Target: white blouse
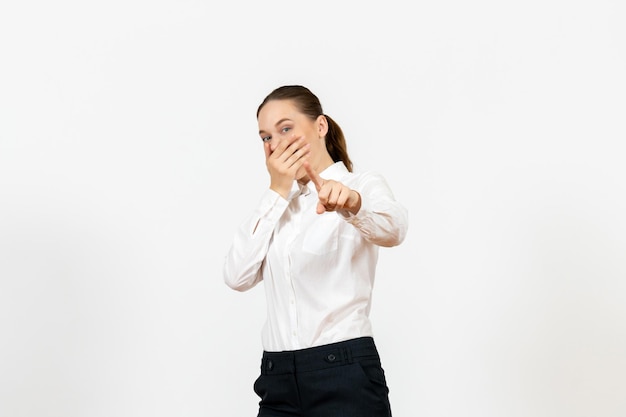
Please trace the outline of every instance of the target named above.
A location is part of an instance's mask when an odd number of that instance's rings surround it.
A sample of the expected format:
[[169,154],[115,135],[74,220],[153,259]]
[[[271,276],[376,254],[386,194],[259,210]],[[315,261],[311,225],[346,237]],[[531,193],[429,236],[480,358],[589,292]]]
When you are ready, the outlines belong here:
[[373,336],[369,316],[379,246],[396,246],[404,240],[408,226],[408,211],[396,201],[384,178],[377,173],[350,173],[341,162],[336,162],[318,175],[324,179],[333,179],[357,191],[361,196],[361,209],[356,215],[341,211],[316,214],[317,194],[314,184],[300,185],[296,181],[287,200],[269,188],[263,195],[257,208],[239,228],[225,259],[223,272],[226,284],[236,290],[245,291],[264,281],[267,305],[267,318],[262,333],[262,344],[265,351],[278,351],[302,349],[364,336]]

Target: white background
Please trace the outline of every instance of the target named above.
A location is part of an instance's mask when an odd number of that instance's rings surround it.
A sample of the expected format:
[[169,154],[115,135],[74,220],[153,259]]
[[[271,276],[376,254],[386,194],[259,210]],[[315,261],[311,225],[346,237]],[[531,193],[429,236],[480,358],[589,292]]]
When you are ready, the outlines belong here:
[[343,126],[356,168],[381,171],[411,215],[407,240],[399,247],[381,250],[372,317],[395,417],[458,417],[623,417],[626,413],[626,54],[625,5],[621,0],[569,1],[294,2],[288,1],[229,2],[120,0],[97,2],[65,1],[2,1],[0,13],[0,417],[256,416],[257,399],[251,388],[260,364],[260,332],[265,312],[263,287],[240,294],[223,284],[221,266],[233,232],[269,184],[254,112],[265,95],[279,85],[295,83],[307,85],[321,98],[325,111]]

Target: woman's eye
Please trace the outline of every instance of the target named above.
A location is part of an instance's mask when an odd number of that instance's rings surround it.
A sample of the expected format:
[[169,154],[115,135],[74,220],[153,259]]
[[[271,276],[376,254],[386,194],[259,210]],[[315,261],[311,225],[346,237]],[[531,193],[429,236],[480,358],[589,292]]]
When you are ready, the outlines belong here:
[[269,142],[271,140],[271,136],[266,136],[261,138],[263,142]]
[[281,130],[282,133],[286,133],[290,130],[292,129],[289,127],[283,127]]

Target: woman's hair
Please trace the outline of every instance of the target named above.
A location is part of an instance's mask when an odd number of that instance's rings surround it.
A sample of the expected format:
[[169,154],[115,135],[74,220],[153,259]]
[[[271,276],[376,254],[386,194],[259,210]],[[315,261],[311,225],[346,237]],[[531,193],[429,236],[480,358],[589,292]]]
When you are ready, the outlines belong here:
[[328,124],[328,130],[325,141],[327,150],[334,162],[342,162],[351,173],[352,171],[352,163],[348,155],[346,141],[342,130],[338,124],[331,118],[323,113],[322,107],[318,97],[311,92],[308,88],[298,85],[287,85],[275,89],[265,98],[258,108],[257,113],[257,118],[264,105],[270,101],[275,100],[291,100],[296,106],[300,112],[314,121],[322,114],[327,120]]

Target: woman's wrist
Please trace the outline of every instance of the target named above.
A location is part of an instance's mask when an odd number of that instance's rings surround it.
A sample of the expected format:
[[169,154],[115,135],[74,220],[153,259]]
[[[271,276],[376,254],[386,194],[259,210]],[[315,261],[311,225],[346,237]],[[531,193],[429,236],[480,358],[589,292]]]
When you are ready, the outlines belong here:
[[361,198],[360,194],[356,191],[355,190],[351,190],[350,197],[348,201],[350,203],[348,208],[348,211],[355,215],[358,213],[361,207]]

